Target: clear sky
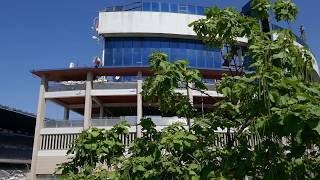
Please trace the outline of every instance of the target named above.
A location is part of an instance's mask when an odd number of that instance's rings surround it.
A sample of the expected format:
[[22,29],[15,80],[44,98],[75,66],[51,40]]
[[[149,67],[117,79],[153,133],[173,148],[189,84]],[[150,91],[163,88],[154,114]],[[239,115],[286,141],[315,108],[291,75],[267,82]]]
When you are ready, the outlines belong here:
[[[68,67],[69,61],[78,62],[79,66],[89,66],[93,57],[101,54],[101,45],[96,42],[91,38],[94,33],[90,28],[92,25],[94,17],[98,16],[98,11],[105,9],[106,5],[117,3],[126,2],[129,0],[1,0],[0,5],[0,104],[11,106],[29,112],[35,113],[37,108],[39,84],[40,80],[31,74],[29,70],[36,69],[40,69],[61,68]],[[300,14],[296,23],[291,27],[298,32],[299,25],[304,24],[307,34],[308,42],[316,57],[320,58],[320,43],[319,39],[320,31],[319,10],[320,4],[320,0],[294,0],[300,8]],[[238,9],[248,1],[246,0],[175,0],[186,2],[196,2],[206,4],[215,4],[219,7],[235,6]],[[50,117],[61,117],[61,111],[54,107],[49,107],[47,115]]]

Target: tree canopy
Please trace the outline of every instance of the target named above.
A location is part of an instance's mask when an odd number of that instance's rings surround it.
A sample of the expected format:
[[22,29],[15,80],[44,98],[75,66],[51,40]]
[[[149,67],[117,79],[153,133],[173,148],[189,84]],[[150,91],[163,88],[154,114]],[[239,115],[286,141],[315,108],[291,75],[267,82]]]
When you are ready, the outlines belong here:
[[[237,71],[232,77],[227,75],[217,82],[216,89],[218,93],[223,94],[224,98],[214,105],[214,111],[201,114],[195,109],[187,96],[176,92],[175,89],[183,87],[205,93],[206,87],[198,70],[188,68],[188,60],[181,60],[170,63],[166,54],[159,52],[153,53],[150,57],[150,64],[156,75],[144,81],[143,92],[144,100],[157,103],[159,108],[163,112],[173,112],[180,117],[184,117],[192,121],[189,127],[179,124],[174,124],[158,132],[151,119],[142,119],[140,124],[144,135],[136,139],[125,154],[125,149],[118,138],[120,134],[128,133],[126,124],[122,123],[109,130],[105,130],[93,128],[82,133],[68,153],[75,155],[70,162],[61,165],[63,177],[67,179],[103,179],[107,178],[116,179],[244,179],[245,175],[256,179],[320,179],[320,154],[319,150],[320,140],[320,88],[319,83],[313,82],[310,73],[313,68],[313,57],[310,50],[297,44],[294,36],[290,29],[267,32],[262,31],[259,21],[267,18],[274,18],[279,21],[294,22],[298,12],[296,5],[290,0],[278,0],[274,2],[267,0],[252,0],[251,5],[255,18],[244,16],[232,8],[220,9],[213,7],[207,10],[206,17],[190,24],[201,40],[209,47],[218,47],[223,50],[225,46],[231,47],[231,51],[223,53],[226,64],[232,72]],[[239,54],[238,37],[246,38],[246,54]],[[217,146],[222,136],[217,129],[224,129],[227,141]],[[245,67],[242,56],[248,56],[252,58],[250,65]],[[245,71],[246,67],[255,71]],[[252,143],[252,139],[256,139],[256,143]],[[274,17],[268,15],[274,13]]]

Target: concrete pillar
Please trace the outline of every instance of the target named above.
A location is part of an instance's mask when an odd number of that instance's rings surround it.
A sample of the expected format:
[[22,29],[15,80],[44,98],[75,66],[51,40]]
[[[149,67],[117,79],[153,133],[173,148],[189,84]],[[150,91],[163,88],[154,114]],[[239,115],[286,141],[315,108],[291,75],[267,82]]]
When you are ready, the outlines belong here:
[[104,117],[104,107],[102,106],[100,106],[99,117],[102,118]]
[[187,95],[191,104],[193,105],[193,96],[192,89],[188,87],[193,87],[193,84],[189,83],[188,82]]
[[70,109],[66,107],[64,109],[64,120],[69,120],[70,113]]
[[141,129],[142,129],[140,125],[138,125],[140,122],[141,118],[143,118],[143,98],[141,92],[142,94],[142,84],[143,86],[142,73],[140,72],[138,73],[137,88],[137,125],[136,127],[137,137],[141,137],[142,135]]
[[[190,87],[194,86],[190,83],[188,83],[187,92],[187,96],[189,100],[191,105],[193,106],[193,95],[192,91],[193,91]],[[191,123],[190,120],[191,122],[190,118],[187,118],[187,124],[190,129],[191,125]]]
[[92,107],[92,100],[91,93],[93,80],[93,76],[92,72],[88,72],[87,75],[86,86],[85,97],[85,101],[84,118],[84,129],[88,129],[91,125]]
[[38,107],[37,111],[36,124],[35,130],[33,147],[32,160],[30,175],[30,179],[36,179],[37,160],[39,148],[40,146],[40,131],[42,128],[44,123],[45,115],[46,104],[45,95],[46,89],[47,91],[48,83],[46,77],[42,77],[40,86],[38,102]]
[[240,68],[243,66],[244,61],[244,57],[242,52],[242,48],[240,45],[237,51],[239,60]]

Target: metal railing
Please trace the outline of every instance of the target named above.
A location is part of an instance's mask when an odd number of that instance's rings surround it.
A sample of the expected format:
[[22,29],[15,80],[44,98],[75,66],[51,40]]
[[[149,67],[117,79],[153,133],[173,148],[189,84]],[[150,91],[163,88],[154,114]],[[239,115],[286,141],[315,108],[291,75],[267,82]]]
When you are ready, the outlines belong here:
[[50,92],[65,91],[81,90],[85,90],[86,89],[85,85],[86,86],[84,82],[73,82],[69,81],[71,82],[55,83],[50,83],[48,86],[48,90],[46,91]]
[[97,83],[93,83],[93,89],[136,89],[137,87],[137,83],[135,82],[95,82]]
[[96,119],[92,119],[91,124],[94,127],[111,127],[123,121],[127,121],[128,122],[130,126],[135,126],[136,124],[136,117],[127,118],[125,117],[117,117],[113,118],[110,117],[106,118],[102,118]]
[[44,121],[44,128],[57,128],[74,127],[83,127],[84,125],[84,121],[82,120],[59,120],[61,121],[55,120],[51,120],[47,121]]
[[[74,140],[78,138],[80,134],[42,134],[41,137],[41,142],[40,149],[43,150],[65,150],[69,149],[74,141]],[[227,145],[227,133],[225,132],[216,132],[216,134],[218,134],[217,138],[212,142],[214,146],[219,147],[223,147]],[[119,138],[122,141],[123,145],[128,146],[136,139],[136,132],[131,132],[127,134],[120,135]],[[262,141],[256,135],[252,135],[247,137],[249,145],[249,146],[253,147],[259,144]],[[236,146],[240,143],[238,141],[234,141],[232,145]],[[231,134],[232,139],[234,136],[234,134]]]
[[[86,84],[85,86],[84,82],[63,82],[61,83],[50,83],[48,86],[48,92],[67,91],[81,90],[85,90],[86,88]],[[137,83],[135,82],[94,82],[93,85],[93,89],[134,89],[137,87]]]
[[185,3],[176,3],[160,2],[155,0],[153,1],[146,1],[140,0],[142,1],[138,1],[127,4],[107,7],[104,12],[110,12],[131,11],[144,11],[159,12],[163,12],[180,13],[187,14],[204,15],[206,10],[210,7],[199,6],[191,4],[186,5]]
[[[136,126],[137,124],[137,117],[135,116],[123,116],[119,117],[113,117],[97,118],[93,118],[91,121],[91,125],[94,127],[111,127],[123,121],[127,121],[128,122],[130,126]],[[48,121],[44,121],[44,128],[63,128],[70,127],[68,128],[75,127],[83,127],[84,125],[84,121],[82,120],[46,120]],[[151,118],[154,122],[156,126],[163,127],[168,126],[176,122],[181,122],[181,123],[186,125],[186,119],[175,117],[171,117],[151,116],[145,116],[145,118]]]

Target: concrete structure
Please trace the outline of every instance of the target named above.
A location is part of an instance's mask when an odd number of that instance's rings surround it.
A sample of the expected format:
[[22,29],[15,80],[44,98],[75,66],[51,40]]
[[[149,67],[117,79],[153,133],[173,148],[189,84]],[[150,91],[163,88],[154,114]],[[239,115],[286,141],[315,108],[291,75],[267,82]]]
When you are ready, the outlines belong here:
[[17,109],[6,106],[0,105],[0,115],[1,119],[0,128],[0,179],[19,178],[17,177],[23,178],[30,169],[31,160],[32,156],[32,147],[34,136],[34,129],[36,122],[36,116],[33,114],[27,113]]
[[[205,93],[189,89],[177,89],[177,91],[189,97],[195,107],[201,112],[211,111],[212,105],[221,99],[222,95],[217,93],[215,89],[215,82],[225,73],[229,73],[229,69],[224,67],[220,49],[207,49],[197,38],[188,24],[204,16],[204,7],[195,4],[173,3],[169,1],[151,1],[145,1],[125,5],[108,7],[107,10],[99,13],[99,22],[97,26],[97,31],[104,40],[103,59],[103,67],[95,68],[81,68],[41,70],[31,72],[42,79],[40,86],[37,120],[34,143],[32,165],[30,179],[55,179],[51,175],[55,170],[57,164],[67,161],[66,152],[73,140],[78,137],[81,131],[90,127],[110,128],[115,124],[124,120],[128,121],[131,126],[129,135],[121,137],[125,146],[129,144],[137,137],[141,136],[141,129],[138,124],[141,117],[151,117],[159,130],[177,121],[186,123],[186,119],[181,119],[172,114],[164,114],[159,111],[157,105],[144,102],[141,94],[143,81],[148,76],[152,76],[154,72],[149,68],[148,57],[154,51],[162,51],[168,54],[170,62],[180,59],[189,59],[191,68],[197,68],[203,76],[208,89]],[[45,121],[45,110],[47,101],[51,101],[65,108],[61,121]],[[77,121],[70,119],[69,111],[73,111],[83,116],[83,120]],[[243,51],[246,43],[246,38],[238,38],[239,44],[239,51]],[[248,63],[251,57],[239,57]],[[223,142],[216,141],[217,146]]]

